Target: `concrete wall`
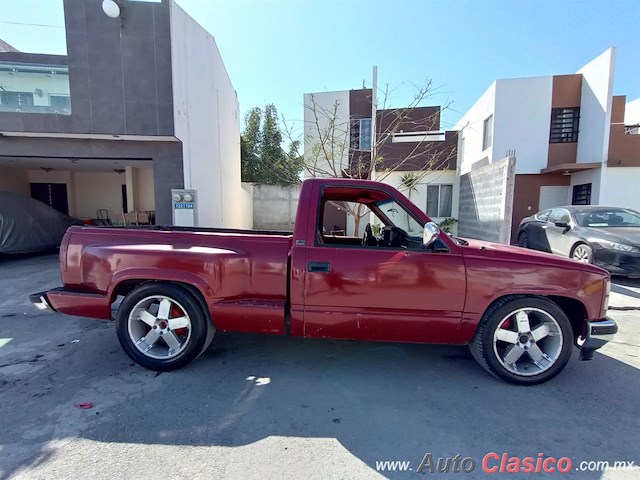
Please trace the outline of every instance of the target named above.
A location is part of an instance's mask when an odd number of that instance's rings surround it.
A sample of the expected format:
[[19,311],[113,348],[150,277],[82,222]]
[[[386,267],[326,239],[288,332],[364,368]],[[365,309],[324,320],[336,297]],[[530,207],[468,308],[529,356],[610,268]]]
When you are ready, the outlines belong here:
[[[304,177],[336,176],[322,172],[334,172],[338,173],[349,167],[349,129],[350,125],[349,96],[349,91],[338,91],[334,92],[323,92],[304,95],[304,148],[305,162],[313,171],[305,170]],[[331,135],[334,141],[326,140],[320,143],[320,136]],[[325,147],[326,151],[320,151],[321,144]],[[330,126],[331,122],[335,122],[335,126]],[[331,157],[332,161],[327,161],[327,157]]]
[[493,160],[504,158],[508,150],[515,151],[518,160],[516,164],[516,174],[529,174],[538,173],[547,166],[549,143],[553,80],[551,76],[540,77],[496,80],[495,114],[494,119]]
[[82,218],[96,218],[96,213],[98,209],[108,209],[111,220],[122,221],[122,187],[125,183],[125,175],[114,172],[74,172],[73,174],[75,181],[75,216]]
[[253,187],[253,225],[255,229],[292,231],[295,219],[300,191],[300,185],[284,186],[256,184]]
[[27,196],[30,196],[30,188],[27,173],[25,170],[14,168],[0,166],[0,191],[5,191]]
[[[458,148],[458,165],[462,174],[470,172],[474,163],[482,160],[489,164],[493,159],[493,146],[483,152],[483,128],[484,120],[494,113],[496,96],[496,82],[494,82],[475,103],[471,108],[458,122],[453,130],[460,130]],[[494,133],[496,131],[494,122]]]
[[138,211],[154,210],[155,206],[155,195],[153,177],[153,168],[139,168],[138,171],[137,183],[135,187],[136,197],[137,203],[136,207]]
[[508,244],[510,240],[514,184],[515,158],[510,157],[479,168],[461,176],[460,181],[460,198],[458,231],[460,236]]
[[598,57],[577,71],[583,75],[580,111],[580,129],[578,138],[577,163],[606,162],[607,158],[610,128],[612,103],[612,93],[616,52],[614,48],[610,48]]
[[616,206],[630,208],[640,211],[640,193],[637,192],[640,185],[640,167],[627,167],[625,168],[606,168],[606,172],[602,181],[599,198],[599,205]]
[[214,38],[181,9],[175,2],[171,2],[171,40],[173,75],[173,91],[175,135],[182,141],[184,187],[198,190],[198,226],[245,228],[251,226],[252,218],[247,215],[251,201],[250,194],[241,187],[240,170],[240,137],[238,101]]

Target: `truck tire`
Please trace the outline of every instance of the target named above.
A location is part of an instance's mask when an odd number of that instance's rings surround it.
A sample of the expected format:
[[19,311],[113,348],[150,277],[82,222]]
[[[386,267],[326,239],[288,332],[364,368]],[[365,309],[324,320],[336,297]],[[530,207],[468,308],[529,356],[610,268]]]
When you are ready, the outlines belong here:
[[545,382],[556,376],[566,365],[570,357],[573,343],[572,327],[565,313],[553,302],[543,297],[506,297],[493,304],[485,313],[469,346],[472,353],[480,365],[493,375],[508,382],[523,385],[533,385]]
[[122,348],[133,361],[146,368],[157,371],[169,371],[181,368],[199,357],[209,346],[215,333],[215,328],[200,304],[193,294],[179,286],[166,283],[150,283],[139,286],[126,296],[119,307],[116,318],[117,335]]

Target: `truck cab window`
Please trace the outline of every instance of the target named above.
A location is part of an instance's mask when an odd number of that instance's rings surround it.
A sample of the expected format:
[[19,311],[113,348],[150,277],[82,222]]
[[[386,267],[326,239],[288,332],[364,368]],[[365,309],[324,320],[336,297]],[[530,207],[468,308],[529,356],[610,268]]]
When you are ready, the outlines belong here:
[[[324,192],[319,211],[317,244],[322,245],[370,248],[385,248],[423,250],[422,238],[423,228],[420,221],[408,210],[385,192],[353,189],[336,189]],[[444,242],[440,241],[430,249],[442,252],[437,246],[443,247],[448,251]]]

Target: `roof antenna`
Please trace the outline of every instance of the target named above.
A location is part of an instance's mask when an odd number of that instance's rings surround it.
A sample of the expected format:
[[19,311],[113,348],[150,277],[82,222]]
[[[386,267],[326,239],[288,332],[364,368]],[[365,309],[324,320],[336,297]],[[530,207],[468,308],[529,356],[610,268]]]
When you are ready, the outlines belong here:
[[363,89],[365,89],[366,88],[365,84],[365,80],[363,77],[362,88]]

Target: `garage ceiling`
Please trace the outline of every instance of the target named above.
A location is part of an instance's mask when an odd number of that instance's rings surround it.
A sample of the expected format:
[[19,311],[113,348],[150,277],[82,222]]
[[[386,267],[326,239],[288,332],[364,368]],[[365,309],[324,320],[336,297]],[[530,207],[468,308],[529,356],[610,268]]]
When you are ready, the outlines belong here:
[[111,172],[117,169],[123,169],[128,166],[139,168],[152,168],[153,165],[151,160],[127,159],[116,158],[112,159],[74,158],[36,157],[22,157],[0,156],[0,166],[5,167],[34,170],[45,168],[64,171],[92,171]]

